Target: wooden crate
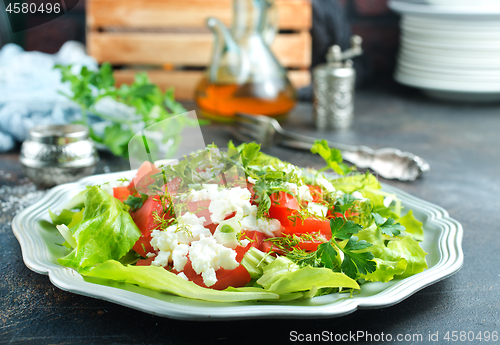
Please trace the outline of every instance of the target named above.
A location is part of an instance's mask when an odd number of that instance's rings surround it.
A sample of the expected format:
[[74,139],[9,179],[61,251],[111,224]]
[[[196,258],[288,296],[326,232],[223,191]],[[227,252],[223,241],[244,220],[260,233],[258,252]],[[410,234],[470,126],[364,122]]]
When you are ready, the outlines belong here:
[[[87,52],[101,63],[106,61],[116,66],[115,75],[118,85],[132,82],[134,74],[142,70],[146,70],[153,82],[164,88],[175,87],[176,98],[183,100],[193,99],[195,88],[203,73],[203,68],[209,64],[212,50],[213,34],[205,27],[206,17],[215,16],[229,25],[232,20],[232,0],[87,0]],[[312,10],[310,0],[276,0],[279,16],[279,32],[271,48],[282,65],[287,68],[290,80],[297,88],[310,84],[311,42],[309,30],[312,24]]]

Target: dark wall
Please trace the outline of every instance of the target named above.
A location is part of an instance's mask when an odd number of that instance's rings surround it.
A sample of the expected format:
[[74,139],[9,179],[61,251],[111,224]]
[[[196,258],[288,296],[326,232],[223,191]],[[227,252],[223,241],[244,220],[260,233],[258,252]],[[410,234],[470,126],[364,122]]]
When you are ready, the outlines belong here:
[[[387,5],[388,0],[312,0],[327,6],[329,1],[336,2],[333,7],[337,12],[331,15],[342,25],[348,25],[343,34],[351,33],[359,35],[363,38],[364,55],[354,61],[358,71],[358,84],[376,83],[384,79],[392,79],[392,73],[394,68],[399,38],[399,17],[390,10]],[[85,0],[79,0],[79,4],[65,15],[52,21],[26,31],[22,40],[25,49],[53,53],[57,52],[64,42],[70,40],[85,41]],[[28,16],[26,20],[35,23],[41,19],[35,15]],[[338,42],[345,48],[347,42]],[[319,55],[319,61],[323,58]],[[318,61],[317,57],[312,61]]]
[[353,34],[357,34],[363,38],[363,44],[364,56],[360,59],[365,73],[364,78],[366,82],[371,83],[388,78],[392,80],[392,75],[395,65],[397,52],[399,45],[399,16],[390,10],[387,5],[388,0],[338,0],[344,8],[346,16]]

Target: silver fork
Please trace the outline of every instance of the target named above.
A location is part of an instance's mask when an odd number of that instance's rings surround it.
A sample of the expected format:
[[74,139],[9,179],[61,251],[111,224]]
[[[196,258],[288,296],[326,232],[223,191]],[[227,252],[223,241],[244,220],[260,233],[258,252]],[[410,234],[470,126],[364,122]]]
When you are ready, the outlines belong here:
[[[394,148],[385,148],[374,150],[365,146],[354,146],[336,143],[328,142],[329,146],[340,150],[344,160],[353,164],[359,168],[366,169],[370,169],[375,173],[384,178],[389,179],[396,179],[404,181],[412,181],[419,177],[422,173],[429,171],[430,168],[428,163],[420,157],[408,152],[403,152]],[[291,148],[305,150],[310,150],[316,139],[309,137],[285,131],[275,119],[260,115],[256,115],[236,114],[235,119],[236,123],[232,130],[234,136],[243,141],[254,141],[259,143],[264,147],[279,145]]]

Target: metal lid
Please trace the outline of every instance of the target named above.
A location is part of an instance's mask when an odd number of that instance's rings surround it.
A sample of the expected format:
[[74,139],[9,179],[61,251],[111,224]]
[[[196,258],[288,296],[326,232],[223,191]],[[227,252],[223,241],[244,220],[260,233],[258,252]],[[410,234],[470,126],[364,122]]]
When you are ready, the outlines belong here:
[[88,127],[82,125],[74,124],[69,124],[67,125],[46,125],[38,126],[34,127],[29,130],[29,136],[31,141],[33,141],[45,144],[56,145],[63,145],[80,141],[88,139],[89,135]]
[[96,164],[98,160],[98,155],[94,144],[89,137],[89,130],[83,125],[72,124],[68,125],[47,125],[34,127],[29,132],[29,138],[22,143],[19,160],[25,166],[33,168],[79,168],[91,166]]

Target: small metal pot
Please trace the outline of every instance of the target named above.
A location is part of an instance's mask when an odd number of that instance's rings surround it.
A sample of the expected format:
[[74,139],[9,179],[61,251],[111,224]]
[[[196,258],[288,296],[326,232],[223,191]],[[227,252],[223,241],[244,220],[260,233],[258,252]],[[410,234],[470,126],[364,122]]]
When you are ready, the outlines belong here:
[[86,126],[80,125],[73,124],[69,125],[48,125],[33,127],[29,132],[29,138],[21,145],[20,161],[23,167],[25,174],[40,188],[48,188],[56,185],[75,181],[83,177],[91,175],[95,172],[96,165],[99,160],[97,151],[93,142],[89,137],[89,132]]

